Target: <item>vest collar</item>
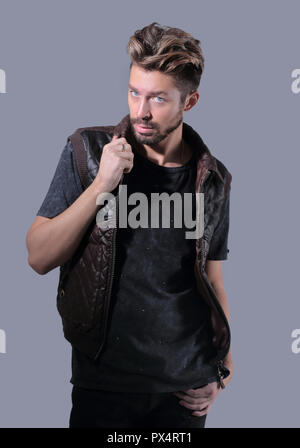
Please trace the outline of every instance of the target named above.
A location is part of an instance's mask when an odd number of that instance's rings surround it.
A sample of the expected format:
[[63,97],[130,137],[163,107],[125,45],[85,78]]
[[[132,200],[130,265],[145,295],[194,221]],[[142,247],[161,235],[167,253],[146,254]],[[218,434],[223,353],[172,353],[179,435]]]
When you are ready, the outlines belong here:
[[[197,151],[197,162],[198,170],[203,169],[207,170],[214,171],[223,183],[225,181],[222,175],[218,169],[216,160],[208,148],[205,144],[200,136],[191,126],[184,122],[183,123],[183,137],[186,142],[191,145],[194,150]],[[131,144],[133,143],[133,139],[131,131],[130,120],[130,115],[128,114],[114,127],[113,134],[119,137],[125,137],[127,141]]]

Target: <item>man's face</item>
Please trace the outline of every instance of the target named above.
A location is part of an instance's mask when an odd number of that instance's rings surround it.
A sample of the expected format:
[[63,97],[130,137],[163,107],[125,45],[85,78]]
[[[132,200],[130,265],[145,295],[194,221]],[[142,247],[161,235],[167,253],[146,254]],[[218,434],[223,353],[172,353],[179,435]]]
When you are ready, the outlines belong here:
[[182,123],[184,110],[184,106],[180,101],[180,92],[174,85],[173,78],[158,71],[147,71],[136,65],[132,65],[130,73],[128,92],[128,102],[130,114],[130,119],[132,130],[137,141],[142,144],[153,145],[163,140],[178,127]]

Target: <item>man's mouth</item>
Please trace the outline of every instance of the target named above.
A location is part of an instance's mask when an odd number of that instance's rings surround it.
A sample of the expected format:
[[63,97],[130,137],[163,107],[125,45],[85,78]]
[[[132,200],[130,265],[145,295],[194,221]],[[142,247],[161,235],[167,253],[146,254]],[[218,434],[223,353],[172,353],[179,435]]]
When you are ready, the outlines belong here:
[[148,131],[148,132],[153,129],[153,127],[147,126],[136,124],[135,126],[137,131],[140,132],[144,133]]

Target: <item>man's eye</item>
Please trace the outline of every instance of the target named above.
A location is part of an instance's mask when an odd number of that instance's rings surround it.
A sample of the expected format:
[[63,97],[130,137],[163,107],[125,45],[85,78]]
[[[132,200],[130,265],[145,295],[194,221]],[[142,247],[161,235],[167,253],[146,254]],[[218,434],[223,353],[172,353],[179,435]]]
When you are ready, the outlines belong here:
[[154,98],[160,100],[156,102],[160,102],[158,103],[163,102],[164,102],[164,98],[160,97],[156,97]]
[[131,91],[129,92],[133,95],[131,96],[135,96],[135,94],[138,95],[137,92],[133,91]]

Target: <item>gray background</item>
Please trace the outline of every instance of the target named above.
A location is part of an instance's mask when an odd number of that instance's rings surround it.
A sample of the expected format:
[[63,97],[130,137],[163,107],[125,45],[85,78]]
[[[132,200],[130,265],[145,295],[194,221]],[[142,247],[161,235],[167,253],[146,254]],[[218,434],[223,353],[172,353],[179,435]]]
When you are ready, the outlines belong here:
[[299,125],[300,96],[291,92],[291,71],[300,67],[299,48],[300,1],[156,1],[147,2],[133,1],[6,1],[0,0],[0,67],[6,71],[8,93],[0,95],[1,194],[1,283],[0,328],[5,330],[7,338],[7,354],[0,354],[0,427],[67,427],[71,404],[71,346],[63,337],[61,323],[55,304],[58,269],[40,277],[28,266],[25,236],[48,189],[67,137],[81,126],[116,124],[127,112],[128,57],[125,48],[130,34],[153,21],[182,28],[201,40],[207,64],[200,85],[200,102],[184,119],[198,131],[216,157],[220,158],[233,175],[231,199],[231,224],[229,240],[229,259],[223,263],[224,281],[229,303],[235,373],[227,388],[219,394],[207,417],[206,427],[299,427],[299,355],[291,351],[291,331],[300,327],[298,286],[299,278],[299,213],[298,209]]

